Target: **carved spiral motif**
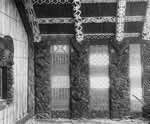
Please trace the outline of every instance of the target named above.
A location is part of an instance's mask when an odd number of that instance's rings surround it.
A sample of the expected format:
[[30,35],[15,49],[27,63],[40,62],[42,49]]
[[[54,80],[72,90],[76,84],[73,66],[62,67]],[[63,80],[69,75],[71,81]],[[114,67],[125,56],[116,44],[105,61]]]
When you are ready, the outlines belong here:
[[74,13],[73,16],[74,14],[75,25],[76,39],[79,43],[80,42],[83,40],[84,36],[82,31],[83,27],[82,29],[82,23],[81,10],[80,11],[81,5],[81,0],[74,0],[73,3],[73,9]]

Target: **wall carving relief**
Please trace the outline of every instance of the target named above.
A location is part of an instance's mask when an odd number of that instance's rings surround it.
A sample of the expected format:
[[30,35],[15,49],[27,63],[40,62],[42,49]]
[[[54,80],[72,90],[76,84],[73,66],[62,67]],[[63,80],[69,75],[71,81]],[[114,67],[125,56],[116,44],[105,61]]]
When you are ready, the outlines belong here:
[[111,96],[110,95],[111,107],[111,118],[121,118],[127,116],[129,116],[130,107],[129,87],[128,67],[129,63],[129,41],[127,40],[122,41],[122,43],[118,43],[117,41],[113,41],[113,39],[110,43],[110,88],[111,88],[110,92]]
[[[1,72],[4,72],[5,70],[5,75],[3,75],[0,77],[2,81],[1,83],[2,85],[2,89],[1,87],[2,94],[1,98],[3,99],[5,103],[9,104],[12,103],[13,99],[13,82],[14,84],[13,77],[13,67],[12,67],[14,63],[13,58],[14,60],[14,48],[13,39],[9,36],[5,36],[4,38],[0,37],[0,68]],[[1,107],[1,102],[0,104],[0,109]],[[4,88],[3,84],[4,85],[6,86]],[[5,83],[6,83],[8,84],[4,84]]]

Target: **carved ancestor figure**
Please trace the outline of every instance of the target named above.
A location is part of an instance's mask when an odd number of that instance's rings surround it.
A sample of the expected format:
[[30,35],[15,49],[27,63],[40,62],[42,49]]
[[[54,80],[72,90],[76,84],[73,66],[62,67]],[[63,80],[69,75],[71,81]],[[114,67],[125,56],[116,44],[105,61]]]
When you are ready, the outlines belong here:
[[2,67],[6,66],[10,66],[13,65],[14,50],[14,47],[13,40],[10,36],[6,36],[3,38],[0,37],[0,66]]

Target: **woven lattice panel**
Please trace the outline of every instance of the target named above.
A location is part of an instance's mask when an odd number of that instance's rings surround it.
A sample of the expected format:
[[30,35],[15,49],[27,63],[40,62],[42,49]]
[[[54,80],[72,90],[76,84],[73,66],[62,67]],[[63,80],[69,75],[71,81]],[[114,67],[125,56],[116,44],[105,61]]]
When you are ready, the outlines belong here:
[[132,112],[142,112],[143,103],[142,105],[141,101],[143,100],[142,91],[142,74],[141,57],[141,49],[140,44],[132,44],[131,46],[130,44],[129,57],[129,68],[130,84],[130,97],[131,103],[130,108]]
[[90,98],[91,96],[90,103],[90,109],[93,110],[105,112],[103,111],[109,111],[109,79],[108,75],[109,69],[109,61],[108,50],[107,46],[103,46],[103,45],[101,46],[91,46],[90,49],[90,55],[89,59],[90,67]]
[[62,45],[54,45],[53,47],[52,45],[50,50],[51,56],[51,70],[50,74],[51,86],[51,102],[52,110],[69,110],[69,86],[70,88],[69,82],[70,84],[69,77],[69,50],[68,46]]

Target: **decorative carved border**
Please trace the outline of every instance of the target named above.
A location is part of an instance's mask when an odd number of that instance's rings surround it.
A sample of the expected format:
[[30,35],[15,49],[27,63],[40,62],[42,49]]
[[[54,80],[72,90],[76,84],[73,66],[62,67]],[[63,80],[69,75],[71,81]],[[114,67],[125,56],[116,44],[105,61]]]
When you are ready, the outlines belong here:
[[[68,24],[73,23],[75,22],[73,18],[37,18],[36,21],[40,24],[64,24],[64,23]],[[115,23],[116,21],[116,17],[112,16],[108,16],[106,17],[82,17],[82,23],[99,23],[110,22]],[[144,20],[144,16],[126,16],[125,18],[125,22],[143,22]]]
[[40,40],[40,38],[39,33],[40,35],[39,25],[36,20],[36,16],[33,5],[32,0],[22,0],[22,1],[24,4],[26,9],[30,24],[31,24],[33,35],[34,33],[34,40],[35,42],[39,42]]

